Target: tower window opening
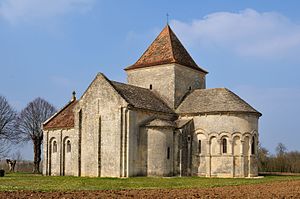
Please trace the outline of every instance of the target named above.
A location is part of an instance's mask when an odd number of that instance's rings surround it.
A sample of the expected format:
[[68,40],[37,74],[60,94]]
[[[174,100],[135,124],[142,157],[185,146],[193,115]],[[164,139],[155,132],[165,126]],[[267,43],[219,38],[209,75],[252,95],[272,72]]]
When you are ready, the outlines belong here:
[[150,89],[151,91],[152,89],[152,85],[151,83],[149,87]]

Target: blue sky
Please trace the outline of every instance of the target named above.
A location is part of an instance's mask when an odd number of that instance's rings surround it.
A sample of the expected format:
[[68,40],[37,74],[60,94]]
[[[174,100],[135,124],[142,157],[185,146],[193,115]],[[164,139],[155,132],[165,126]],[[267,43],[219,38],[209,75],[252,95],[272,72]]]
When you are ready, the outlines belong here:
[[[299,76],[300,70],[300,2],[296,0],[283,1],[279,0],[253,0],[249,1],[225,0],[168,1],[158,0],[146,1],[130,0],[126,1],[102,0],[0,0],[0,94],[5,96],[18,111],[24,108],[28,102],[39,96],[44,98],[60,109],[71,97],[71,92],[75,89],[79,96],[83,93],[98,71],[103,72],[111,79],[126,82],[125,67],[134,63],[166,24],[166,12],[170,15],[170,25],[197,63],[210,72],[207,77],[207,88],[227,87],[239,95],[264,114],[260,120],[260,143],[273,153],[278,142],[283,142],[289,150],[300,150],[299,114],[300,110],[300,80]],[[32,158],[31,145],[25,145],[21,151],[26,159]]]

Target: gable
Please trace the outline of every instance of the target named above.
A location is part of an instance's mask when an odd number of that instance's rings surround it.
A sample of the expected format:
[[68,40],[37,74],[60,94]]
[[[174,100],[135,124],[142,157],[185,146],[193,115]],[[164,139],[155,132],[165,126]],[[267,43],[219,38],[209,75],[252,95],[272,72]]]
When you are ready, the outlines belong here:
[[102,73],[98,73],[95,78],[88,87],[81,97],[79,101],[78,106],[84,106],[84,104],[89,104],[93,103],[96,99],[101,100],[99,101],[104,107],[106,103],[110,103],[118,104],[124,106],[128,104],[123,98],[116,90],[109,79]]

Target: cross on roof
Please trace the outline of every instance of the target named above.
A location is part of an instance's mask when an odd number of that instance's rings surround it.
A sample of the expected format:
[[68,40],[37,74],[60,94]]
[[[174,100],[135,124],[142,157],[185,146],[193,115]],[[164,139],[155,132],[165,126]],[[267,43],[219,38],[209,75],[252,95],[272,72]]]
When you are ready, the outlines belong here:
[[166,14],[167,20],[167,26],[169,23],[169,14],[168,13]]

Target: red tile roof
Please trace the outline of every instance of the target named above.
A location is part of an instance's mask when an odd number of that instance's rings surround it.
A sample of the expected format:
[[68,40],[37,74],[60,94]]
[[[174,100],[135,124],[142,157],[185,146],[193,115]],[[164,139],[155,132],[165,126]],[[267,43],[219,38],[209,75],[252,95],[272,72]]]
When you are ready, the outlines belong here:
[[194,69],[207,73],[207,72],[199,67],[192,58],[177,37],[170,27],[167,25],[143,54],[136,63],[126,68],[125,70],[129,70],[134,69],[159,65],[165,64],[176,63]]
[[77,103],[77,101],[76,100],[72,100],[63,108],[54,115],[47,121],[43,124],[43,129],[46,130],[56,129],[65,128],[73,128],[74,126],[74,111],[73,113],[74,108]]

